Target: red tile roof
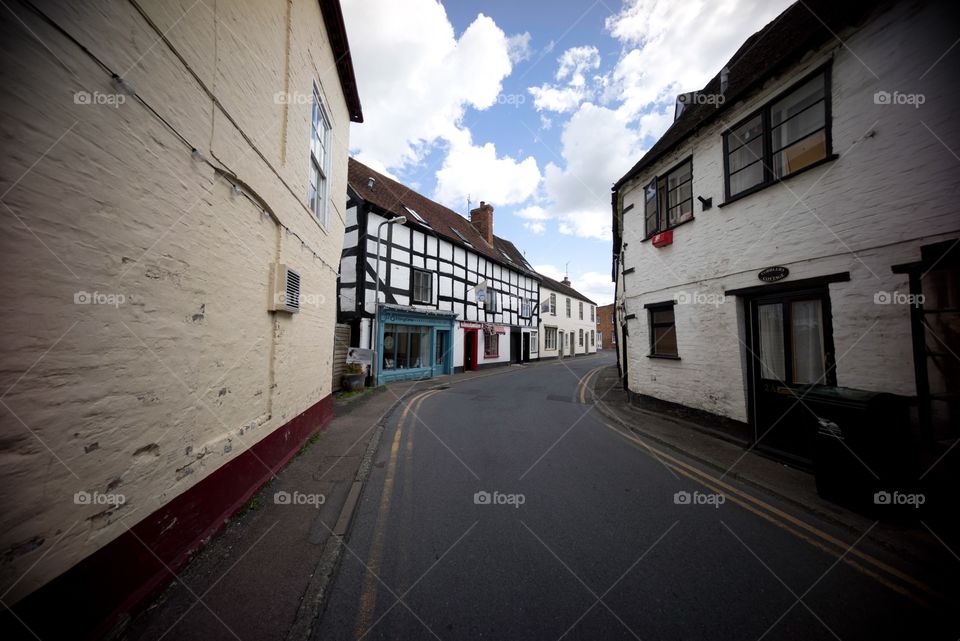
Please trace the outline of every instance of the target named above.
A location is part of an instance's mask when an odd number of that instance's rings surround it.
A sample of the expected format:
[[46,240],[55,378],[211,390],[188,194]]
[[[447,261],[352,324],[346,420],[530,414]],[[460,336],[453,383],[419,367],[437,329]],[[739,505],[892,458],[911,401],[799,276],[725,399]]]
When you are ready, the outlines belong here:
[[[467,219],[456,212],[426,197],[350,157],[348,165],[348,184],[358,197],[389,214],[405,216],[410,223],[422,225],[411,212],[415,212],[435,234],[459,246],[465,246],[464,239],[471,245],[470,249],[501,265],[540,278],[511,241],[495,236],[491,246]],[[374,179],[372,190],[368,185],[370,177]]]

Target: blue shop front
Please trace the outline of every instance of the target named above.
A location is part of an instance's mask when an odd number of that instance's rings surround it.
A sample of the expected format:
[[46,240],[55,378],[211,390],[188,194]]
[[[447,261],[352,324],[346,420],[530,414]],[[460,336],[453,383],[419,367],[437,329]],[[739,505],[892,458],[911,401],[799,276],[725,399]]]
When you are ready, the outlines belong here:
[[381,304],[378,309],[376,349],[379,360],[377,385],[398,380],[425,379],[440,375],[451,374],[453,370],[453,349],[455,312],[413,308],[404,306]]

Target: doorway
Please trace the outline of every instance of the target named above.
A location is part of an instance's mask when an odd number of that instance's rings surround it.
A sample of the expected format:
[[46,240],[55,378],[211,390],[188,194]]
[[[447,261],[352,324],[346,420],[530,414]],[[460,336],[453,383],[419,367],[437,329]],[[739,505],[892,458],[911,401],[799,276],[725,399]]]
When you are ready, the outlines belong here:
[[558,331],[558,356],[561,360],[564,357],[565,343],[564,344],[565,336],[565,331]]
[[522,340],[520,330],[516,331],[511,331],[510,338],[510,351],[511,362],[519,364],[523,362],[523,358],[521,344]]
[[474,329],[464,331],[464,371],[476,371],[478,368],[478,357],[477,353],[478,343],[478,330]]
[[530,362],[530,333],[524,333],[522,336],[522,362]]
[[758,447],[769,449],[783,456],[805,462],[811,459],[815,423],[816,419],[801,400],[804,386],[814,384],[836,386],[836,377],[829,294],[825,288],[768,295],[752,299],[749,304],[751,324],[749,360],[751,367],[750,385],[751,413],[754,441]]

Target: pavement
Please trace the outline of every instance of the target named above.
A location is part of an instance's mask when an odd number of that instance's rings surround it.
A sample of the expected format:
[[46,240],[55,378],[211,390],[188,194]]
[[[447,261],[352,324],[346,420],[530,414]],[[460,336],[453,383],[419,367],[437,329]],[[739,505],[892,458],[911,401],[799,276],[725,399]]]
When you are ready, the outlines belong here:
[[[954,576],[960,561],[930,533],[876,522],[818,499],[810,474],[789,468],[697,426],[632,408],[618,386],[612,352],[583,357],[486,370],[426,381],[397,383],[336,408],[339,416],[252,501],[119,636],[126,639],[324,640],[329,639],[658,639],[815,639],[958,638],[960,627],[944,611],[959,601]],[[301,497],[324,496],[321,506],[307,497],[281,504],[273,501],[278,491]]]
[[[341,541],[387,420],[406,398],[426,389],[449,386],[454,380],[463,381],[506,373],[515,365],[417,381],[399,381],[334,403],[335,418],[240,511],[146,608],[131,620],[121,622],[113,638],[144,641],[166,639],[189,641],[217,639],[268,640],[306,639],[323,603],[326,588],[342,553]],[[289,505],[275,502],[278,492],[292,497]],[[294,492],[303,502],[294,505]]]

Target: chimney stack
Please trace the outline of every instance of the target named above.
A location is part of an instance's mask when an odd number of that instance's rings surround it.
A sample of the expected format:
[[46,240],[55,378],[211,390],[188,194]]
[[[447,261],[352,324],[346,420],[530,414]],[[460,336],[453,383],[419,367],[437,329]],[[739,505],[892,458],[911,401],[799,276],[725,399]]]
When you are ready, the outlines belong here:
[[566,274],[561,282],[565,286],[569,287],[571,286],[571,282],[568,277]]
[[470,221],[484,239],[492,246],[493,244],[493,206],[481,200],[479,207],[470,211]]

